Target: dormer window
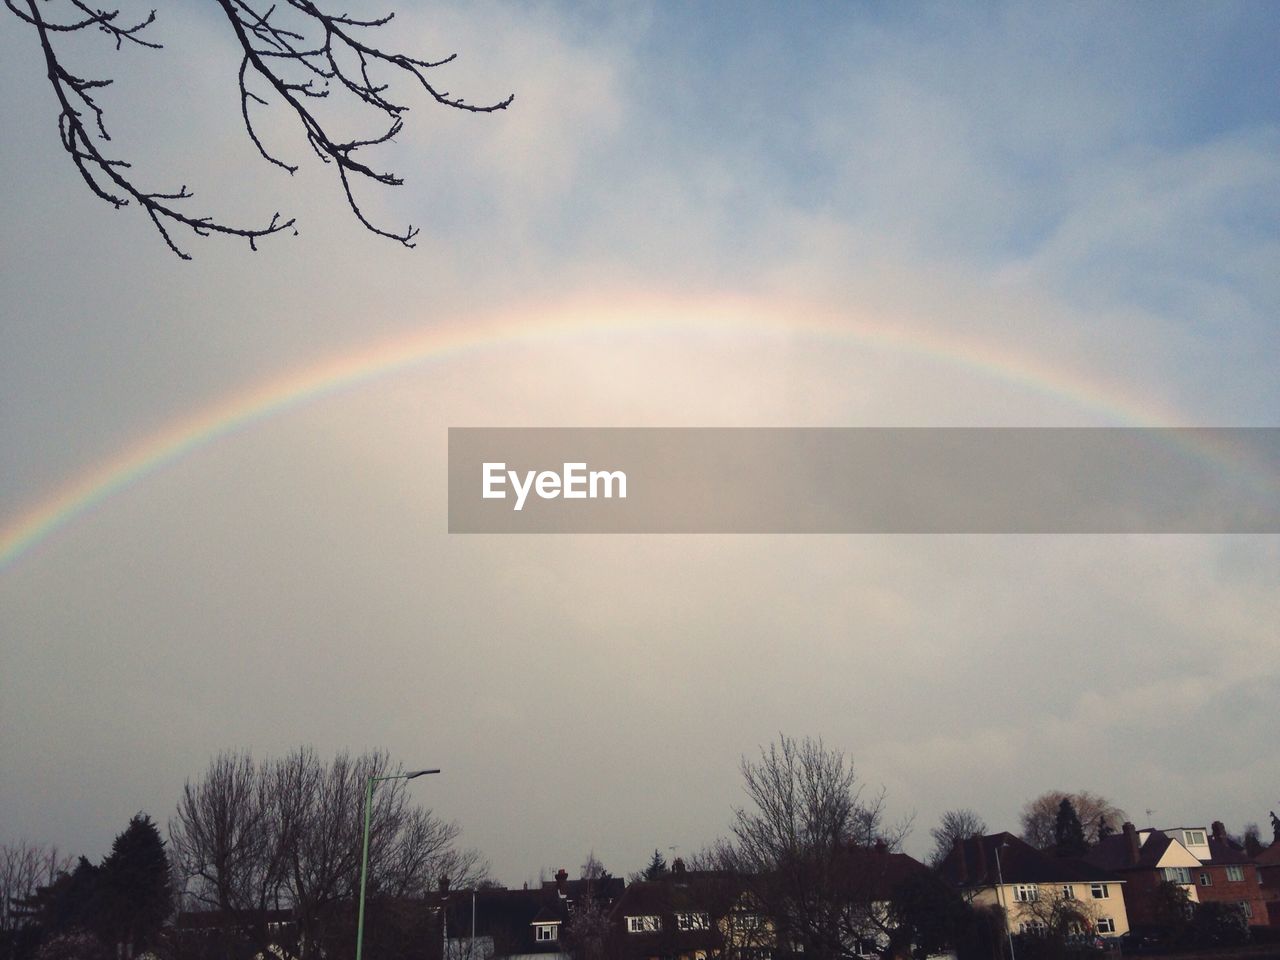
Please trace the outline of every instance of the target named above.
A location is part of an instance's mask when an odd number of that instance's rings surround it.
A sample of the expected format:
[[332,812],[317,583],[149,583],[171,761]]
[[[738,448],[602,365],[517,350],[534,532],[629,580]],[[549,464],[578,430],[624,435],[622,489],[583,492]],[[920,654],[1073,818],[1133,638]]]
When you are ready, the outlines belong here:
[[549,942],[558,940],[559,923],[534,923],[535,942]]
[[1188,846],[1206,846],[1206,833],[1202,830],[1184,830],[1184,843]]
[[708,913],[679,913],[675,915],[677,929],[683,931],[706,930],[710,929],[710,918]]
[[632,934],[658,932],[662,929],[660,916],[654,915],[643,915],[641,916],[630,916],[626,917],[628,932]]

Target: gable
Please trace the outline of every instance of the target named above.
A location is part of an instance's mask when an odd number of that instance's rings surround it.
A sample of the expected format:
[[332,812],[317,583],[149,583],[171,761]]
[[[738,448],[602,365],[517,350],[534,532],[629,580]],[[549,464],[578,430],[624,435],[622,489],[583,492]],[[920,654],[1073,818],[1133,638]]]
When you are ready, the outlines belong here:
[[1176,839],[1171,838],[1168,846],[1156,864],[1157,868],[1174,867],[1197,867],[1201,865],[1201,861]]

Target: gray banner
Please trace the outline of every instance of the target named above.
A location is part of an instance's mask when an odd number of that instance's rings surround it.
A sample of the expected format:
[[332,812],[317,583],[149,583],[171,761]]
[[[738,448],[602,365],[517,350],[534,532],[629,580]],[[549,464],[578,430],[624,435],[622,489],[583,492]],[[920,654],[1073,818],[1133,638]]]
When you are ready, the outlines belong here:
[[449,433],[449,531],[458,533],[1280,533],[1280,428],[1127,429],[1123,428],[450,428]]

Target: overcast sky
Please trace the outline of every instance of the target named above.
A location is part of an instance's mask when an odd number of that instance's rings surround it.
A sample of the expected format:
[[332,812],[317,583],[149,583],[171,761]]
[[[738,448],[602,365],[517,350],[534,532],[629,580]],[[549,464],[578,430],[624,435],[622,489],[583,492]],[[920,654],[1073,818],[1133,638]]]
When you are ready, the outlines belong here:
[[[1046,789],[1091,789],[1155,826],[1261,822],[1280,805],[1275,720],[1280,694],[1280,540],[1275,536],[542,536],[448,536],[444,448],[448,426],[1280,425],[1280,8],[1273,3],[1004,5],[404,3],[385,45],[458,61],[437,71],[443,87],[473,103],[517,97],[494,116],[444,111],[410,90],[406,130],[373,157],[406,185],[360,192],[379,225],[422,228],[414,251],[366,233],[346,210],[338,184],[280,109],[256,114],[275,151],[302,166],[294,178],[258,159],[240,124],[235,53],[214,3],[165,4],[152,31],[164,50],[115,49],[97,34],[66,45],[77,73],[118,78],[102,95],[115,151],[159,190],[188,184],[197,210],[244,222],[296,215],[300,233],[245,243],[179,237],[196,259],[179,262],[136,208],[115,211],[89,194],[58,144],[54,101],[33,34],[6,11],[0,41],[0,254],[0,538],[87,477],[118,481],[108,496],[0,560],[0,841],[27,839],[98,858],[138,809],[166,823],[184,783],[224,747],[274,756],[306,742],[325,754],[376,747],[445,773],[412,786],[514,885],[595,854],[617,875],[640,869],[654,848],[691,851],[723,834],[742,795],[738,762],[782,731],[844,749],[895,817],[916,816],[907,850],[922,856],[941,811],[971,806],[995,829],[1016,830],[1020,805]],[[275,383],[322,385],[371,351],[402,360],[339,390],[312,389],[149,470],[111,469]]]

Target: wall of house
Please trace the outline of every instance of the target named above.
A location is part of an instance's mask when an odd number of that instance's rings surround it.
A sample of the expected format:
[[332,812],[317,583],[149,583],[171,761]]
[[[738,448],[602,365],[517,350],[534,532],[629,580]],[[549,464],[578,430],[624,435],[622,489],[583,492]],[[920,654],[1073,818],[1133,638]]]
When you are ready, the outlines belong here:
[[[1074,900],[1083,907],[1085,912],[1097,918],[1109,917],[1116,928],[1110,936],[1119,936],[1129,932],[1130,920],[1123,891],[1124,883],[1109,882],[1107,886],[1108,897],[1104,899],[1093,898],[1090,883],[1071,883]],[[996,887],[983,888],[973,899],[974,906],[1000,905],[1004,907],[1008,915],[1011,930],[1016,933],[1021,923],[1036,919],[1036,904],[1017,901],[1017,884],[1005,884],[998,892]],[[1040,902],[1049,903],[1055,898],[1062,898],[1064,884],[1037,884]]]

